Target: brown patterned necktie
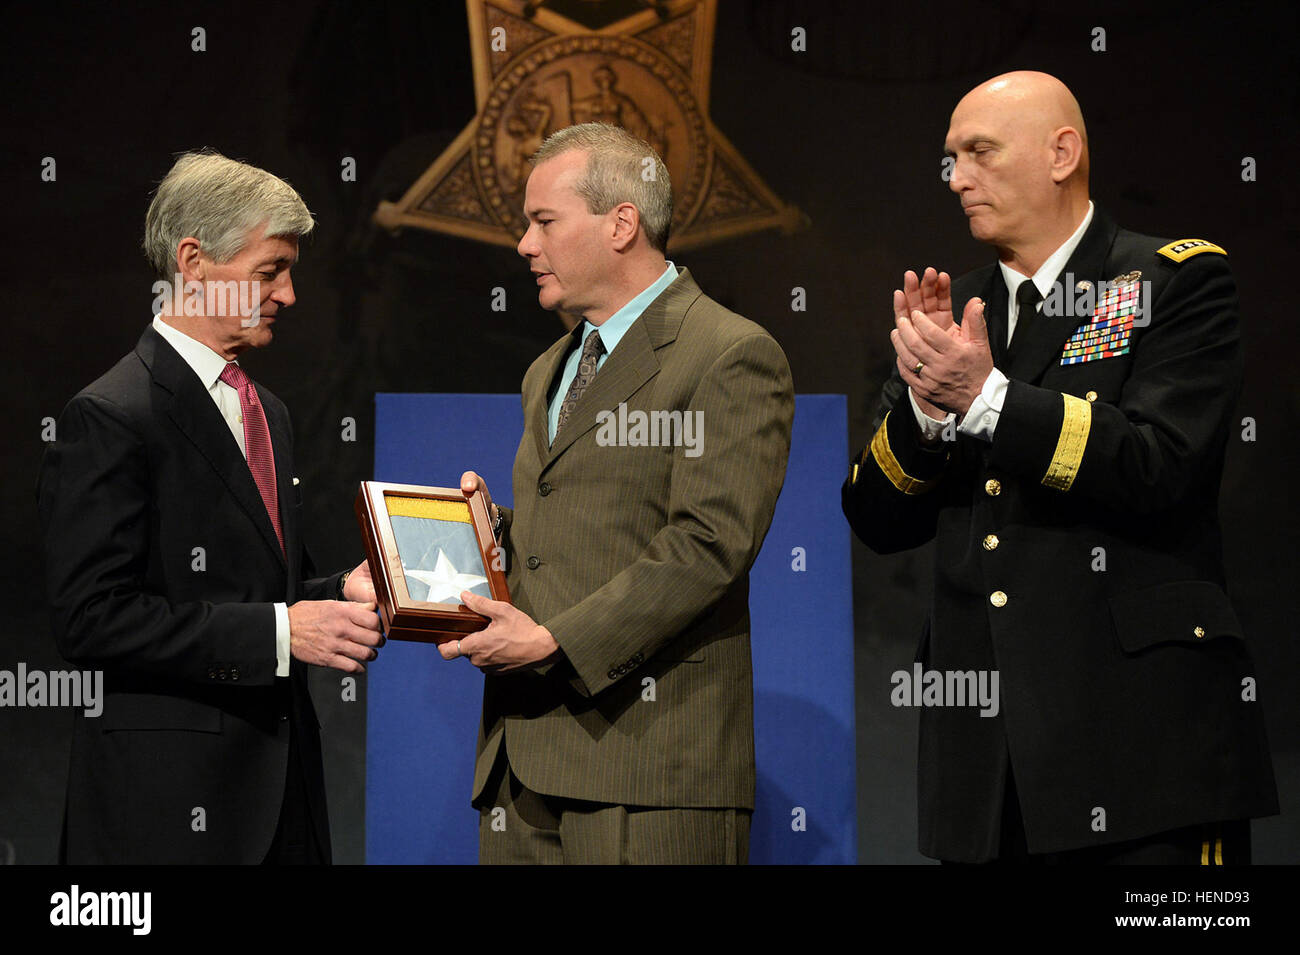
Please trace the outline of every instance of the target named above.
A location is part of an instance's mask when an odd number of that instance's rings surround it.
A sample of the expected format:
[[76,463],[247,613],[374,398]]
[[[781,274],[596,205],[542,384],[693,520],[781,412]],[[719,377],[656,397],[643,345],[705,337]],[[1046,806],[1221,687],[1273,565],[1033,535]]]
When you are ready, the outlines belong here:
[[558,437],[577,403],[596,375],[599,358],[605,353],[605,347],[598,331],[593,331],[585,341],[579,363],[577,373],[570,386],[562,403],[558,417],[555,435]]

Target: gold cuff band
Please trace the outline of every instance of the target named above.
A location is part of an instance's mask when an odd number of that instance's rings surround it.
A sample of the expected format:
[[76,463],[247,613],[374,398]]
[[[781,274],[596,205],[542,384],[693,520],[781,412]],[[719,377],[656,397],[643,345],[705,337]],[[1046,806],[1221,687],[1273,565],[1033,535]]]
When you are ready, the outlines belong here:
[[1060,434],[1054,454],[1041,483],[1056,490],[1069,491],[1079,471],[1090,430],[1092,407],[1088,401],[1069,394],[1063,394],[1064,410]]
[[871,443],[870,450],[882,472],[895,487],[904,494],[913,495],[923,493],[934,487],[938,480],[923,480],[908,475],[902,468],[890,446],[887,432],[889,416],[887,413]]

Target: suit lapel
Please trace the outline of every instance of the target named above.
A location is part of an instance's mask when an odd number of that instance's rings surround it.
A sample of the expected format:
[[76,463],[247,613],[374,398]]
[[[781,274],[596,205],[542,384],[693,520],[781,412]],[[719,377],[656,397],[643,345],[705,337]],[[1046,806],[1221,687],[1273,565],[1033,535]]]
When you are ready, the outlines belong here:
[[[985,304],[985,320],[995,367],[1004,368],[1006,363],[1007,345],[1007,311],[1009,298],[1005,282],[1000,268],[995,265],[980,295]],[[965,304],[954,301],[953,305],[959,321]]]
[[597,425],[596,416],[600,410],[616,410],[617,404],[631,394],[658,371],[659,366],[650,340],[642,323],[639,319],[627,330],[614,351],[607,358],[575,406],[573,412],[549,449],[548,464],[562,453],[580,437]]
[[[247,462],[215,404],[191,368],[152,327],[148,327],[137,345],[136,352],[149,371],[155,383],[170,394],[165,411],[178,428],[203,456],[226,485],[232,496],[248,515],[265,541],[283,561],[284,556]],[[279,438],[273,429],[272,437],[278,476],[281,468],[281,446],[287,451],[287,434]]]
[[[1026,330],[1029,334],[1026,340],[1019,344],[1015,360],[1006,370],[1008,378],[1031,382],[1038,380],[1051,362],[1059,357],[1066,341],[1086,318],[1044,315],[1040,313],[1032,318],[1032,323]],[[1076,281],[1086,279],[1094,282],[1110,277],[1103,274],[1104,263],[1116,235],[1116,225],[1094,207],[1093,220],[1057,279],[1064,297],[1074,297]]]
[[657,349],[675,340],[686,310],[702,293],[686,269],[681,269],[676,280],[634,321],[595,376],[544,459],[547,467],[580,437],[597,426],[596,415],[603,410],[616,411],[617,405],[634,393],[659,371],[659,362],[655,354]]
[[551,346],[543,356],[542,371],[531,393],[524,396],[525,406],[525,427],[533,436],[539,460],[545,461],[549,456],[549,392],[574,343],[575,333],[571,332]]

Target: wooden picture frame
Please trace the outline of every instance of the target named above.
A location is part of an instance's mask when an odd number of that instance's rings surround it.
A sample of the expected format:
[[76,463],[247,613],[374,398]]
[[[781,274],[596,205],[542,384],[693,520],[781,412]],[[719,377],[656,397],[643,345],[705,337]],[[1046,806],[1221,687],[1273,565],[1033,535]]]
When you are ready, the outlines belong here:
[[481,493],[466,497],[459,489],[365,481],[361,484],[354,504],[385,630],[390,639],[440,643],[486,628],[490,620],[461,604],[458,593],[467,590],[504,602],[510,599],[504,571],[504,554],[495,538],[490,517]]

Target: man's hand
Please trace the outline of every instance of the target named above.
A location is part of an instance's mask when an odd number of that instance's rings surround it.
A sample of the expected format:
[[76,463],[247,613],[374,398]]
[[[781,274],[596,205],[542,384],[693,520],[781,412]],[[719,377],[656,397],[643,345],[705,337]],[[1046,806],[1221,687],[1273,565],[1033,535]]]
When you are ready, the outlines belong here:
[[377,597],[368,561],[364,560],[350,572],[343,586],[342,593],[345,600],[361,603],[376,603]]
[[894,290],[894,310],[896,315],[906,315],[915,310],[923,311],[930,320],[942,329],[947,330],[955,326],[952,313],[951,278],[947,272],[938,272],[930,266],[919,280],[916,273],[910,270],[905,273],[903,288]]
[[497,601],[466,591],[461,594],[461,600],[469,609],[489,618],[491,622],[487,628],[460,639],[442,642],[438,648],[444,659],[451,660],[461,656],[468,657],[473,664],[486,672],[500,672],[544,664],[559,651],[559,646],[549,631],[507,601]]
[[490,518],[495,530],[499,517],[499,510],[493,502],[485,481],[474,471],[465,471],[461,477],[460,486],[463,493],[468,497],[475,493],[481,493]]
[[384,644],[375,603],[354,603],[346,601],[323,600],[319,601],[299,601],[288,608],[290,628],[290,647],[292,656],[305,663],[330,667],[349,673],[365,672],[363,661],[373,660],[377,655],[377,648]]
[[944,327],[932,320],[923,309],[913,309],[907,314],[896,314],[896,328],[890,333],[901,377],[912,391],[922,409],[929,415],[926,403],[941,411],[931,417],[941,418],[949,411],[963,417],[977,397],[994,366],[983,314],[984,302],[973,297],[965,306],[962,324]]
[[[951,285],[950,274],[927,267],[920,279],[913,270],[905,272],[903,288],[894,290],[893,297],[893,307],[896,320],[909,316],[912,311],[921,311],[939,328],[953,337],[961,334],[952,316]],[[914,390],[913,395],[922,412],[934,419],[943,420],[947,412],[932,404]]]

